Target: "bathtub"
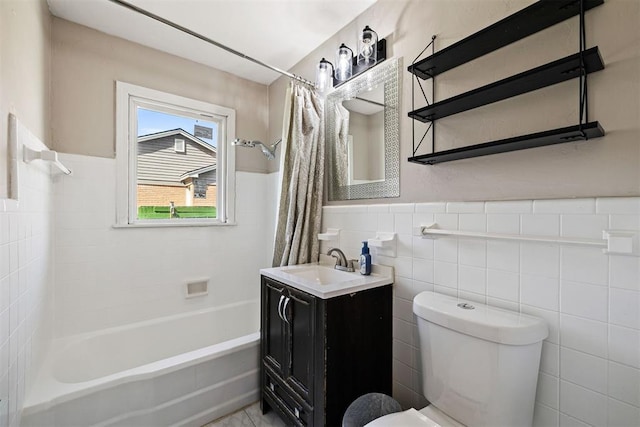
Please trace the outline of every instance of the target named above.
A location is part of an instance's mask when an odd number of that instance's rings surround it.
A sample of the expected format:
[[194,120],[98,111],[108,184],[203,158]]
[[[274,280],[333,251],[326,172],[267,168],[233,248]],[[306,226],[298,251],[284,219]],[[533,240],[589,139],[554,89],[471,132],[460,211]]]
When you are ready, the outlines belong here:
[[217,308],[182,314],[55,340],[25,401],[21,426],[67,427],[80,426],[200,426],[258,400],[259,394],[259,305],[257,301],[248,301]]

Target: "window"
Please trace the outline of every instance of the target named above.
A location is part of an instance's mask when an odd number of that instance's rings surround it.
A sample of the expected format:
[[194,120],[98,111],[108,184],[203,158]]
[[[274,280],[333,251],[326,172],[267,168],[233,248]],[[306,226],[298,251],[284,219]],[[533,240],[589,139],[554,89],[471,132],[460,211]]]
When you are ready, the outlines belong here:
[[235,137],[235,110],[122,82],[117,82],[116,122],[117,202],[117,226],[144,226],[209,225],[228,224],[233,222],[235,158],[229,144]]
[[174,142],[174,151],[177,153],[185,153],[186,149],[185,140],[183,139],[175,139]]

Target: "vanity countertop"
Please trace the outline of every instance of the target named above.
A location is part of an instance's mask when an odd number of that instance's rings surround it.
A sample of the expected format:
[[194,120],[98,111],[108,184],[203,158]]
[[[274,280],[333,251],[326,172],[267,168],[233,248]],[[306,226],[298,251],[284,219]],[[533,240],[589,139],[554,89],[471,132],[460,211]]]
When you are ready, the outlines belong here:
[[323,299],[327,299],[357,292],[386,285],[393,284],[393,267],[384,266],[373,264],[371,275],[362,275],[358,272],[345,272],[334,269],[333,265],[324,263],[313,263],[260,269],[261,274],[295,288]]

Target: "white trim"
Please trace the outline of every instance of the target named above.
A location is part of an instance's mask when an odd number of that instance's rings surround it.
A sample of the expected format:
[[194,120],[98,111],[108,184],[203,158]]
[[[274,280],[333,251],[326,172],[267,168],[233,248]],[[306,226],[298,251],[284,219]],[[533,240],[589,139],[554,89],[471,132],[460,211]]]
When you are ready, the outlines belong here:
[[[128,227],[197,226],[210,225],[229,225],[235,222],[235,151],[228,148],[235,137],[235,110],[217,105],[127,83],[116,80],[116,223],[115,228]],[[137,220],[136,197],[136,179],[130,179],[130,171],[137,170],[137,158],[135,148],[138,140],[137,132],[136,107],[141,106],[171,113],[177,110],[193,116],[193,109],[207,114],[207,121],[219,119],[217,157],[217,210],[218,218],[214,220],[198,219],[192,222],[187,219],[173,220]]]
[[117,229],[140,228],[154,228],[177,227],[207,227],[230,226],[238,225],[234,222],[228,222],[224,223],[211,221],[206,221],[203,219],[182,219],[178,222],[174,222],[170,223],[166,222],[158,222],[166,220],[146,220],[143,222],[138,222],[130,224],[114,224],[111,228]]
[[186,153],[186,141],[183,139],[174,138],[174,151],[177,153]]

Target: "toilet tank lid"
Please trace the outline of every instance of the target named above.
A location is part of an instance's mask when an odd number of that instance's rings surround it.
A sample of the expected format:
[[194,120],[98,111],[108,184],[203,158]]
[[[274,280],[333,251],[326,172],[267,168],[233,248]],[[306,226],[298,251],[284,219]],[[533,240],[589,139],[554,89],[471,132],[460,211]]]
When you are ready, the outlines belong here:
[[544,321],[536,317],[488,306],[470,301],[426,291],[416,295],[413,301],[413,311],[418,317],[452,330],[486,340],[502,344],[515,345],[527,345],[544,340],[548,335],[548,327]]

